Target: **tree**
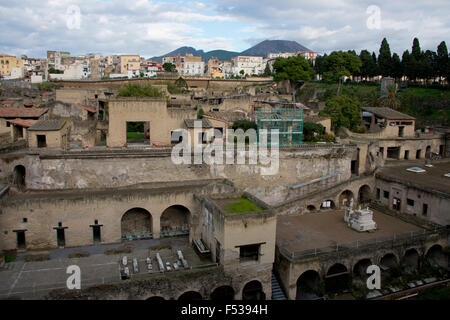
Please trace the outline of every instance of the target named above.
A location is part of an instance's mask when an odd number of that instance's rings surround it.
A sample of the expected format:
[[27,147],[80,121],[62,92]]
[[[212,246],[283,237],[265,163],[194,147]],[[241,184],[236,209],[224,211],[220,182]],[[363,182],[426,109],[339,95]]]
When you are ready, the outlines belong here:
[[281,81],[288,80],[292,83],[296,83],[300,81],[310,81],[314,75],[314,71],[311,67],[309,63],[304,57],[299,55],[299,56],[284,58],[277,58],[273,64],[274,76],[274,80],[277,82]]
[[386,96],[382,97],[378,100],[377,106],[390,108],[395,110],[399,108],[401,104],[400,100],[396,97],[397,85],[393,84],[395,85],[389,85],[387,88],[387,92]]
[[442,41],[439,45],[437,49],[436,66],[437,64],[437,74],[440,78],[440,81],[442,77],[447,77],[448,73],[449,63],[449,55],[445,41]]
[[394,53],[392,57],[392,76],[396,79],[400,79],[403,75],[403,69],[402,64],[400,58],[397,53]]
[[265,69],[263,75],[263,76],[268,77],[272,75],[272,73],[269,63],[266,63]]
[[331,118],[332,122],[332,129],[335,131],[341,127],[345,127],[351,130],[356,130],[361,122],[361,115],[360,102],[355,98],[350,97],[346,95],[341,95],[341,96],[330,98],[326,103],[326,108],[319,114]]
[[383,77],[387,77],[392,75],[392,58],[390,48],[386,39],[385,37],[382,41],[381,46],[379,52],[378,60],[378,64],[380,69],[380,72]]
[[167,72],[177,72],[176,67],[174,64],[170,63],[167,62],[162,65],[163,69]]
[[324,71],[323,77],[325,81],[330,83],[334,82],[338,82],[337,96],[339,95],[342,81],[345,76],[349,77],[349,76],[358,74],[362,65],[360,58],[353,52],[334,51],[328,56],[327,56],[324,62]]
[[322,55],[324,56],[317,56],[315,62],[314,68],[316,73],[317,74],[321,77],[325,71],[324,64],[324,62],[327,56],[327,54]]
[[304,141],[314,141],[315,136],[324,134],[325,130],[324,126],[320,124],[312,122],[305,122],[303,126]]
[[362,50],[359,56],[362,64],[360,74],[362,78],[370,78],[375,76],[377,67],[376,64],[376,56],[374,61],[373,57],[370,53],[370,52],[366,50]]

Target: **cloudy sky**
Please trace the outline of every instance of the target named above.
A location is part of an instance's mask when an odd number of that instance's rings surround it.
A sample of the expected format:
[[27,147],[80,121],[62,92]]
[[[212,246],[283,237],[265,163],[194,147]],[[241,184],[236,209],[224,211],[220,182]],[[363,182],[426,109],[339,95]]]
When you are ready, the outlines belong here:
[[92,52],[106,54],[137,54],[147,57],[165,54],[181,46],[190,46],[207,51],[218,49],[242,51],[263,40],[294,40],[319,53],[329,52],[333,50],[364,49],[378,52],[382,37],[387,37],[391,50],[400,54],[406,49],[410,49],[414,36],[419,38],[422,48],[435,50],[443,39],[450,47],[450,0],[421,1],[417,0],[374,1],[358,0],[211,0],[206,1],[96,0],[0,0],[0,52],[16,55],[26,54],[31,57],[44,57],[47,50],[64,50],[76,55]]

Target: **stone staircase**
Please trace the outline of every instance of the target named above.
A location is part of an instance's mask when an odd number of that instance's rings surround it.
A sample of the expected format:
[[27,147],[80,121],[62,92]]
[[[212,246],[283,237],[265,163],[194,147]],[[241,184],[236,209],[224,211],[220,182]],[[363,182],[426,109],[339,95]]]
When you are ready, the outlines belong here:
[[272,271],[271,285],[272,283],[272,300],[287,300],[287,299],[274,273]]

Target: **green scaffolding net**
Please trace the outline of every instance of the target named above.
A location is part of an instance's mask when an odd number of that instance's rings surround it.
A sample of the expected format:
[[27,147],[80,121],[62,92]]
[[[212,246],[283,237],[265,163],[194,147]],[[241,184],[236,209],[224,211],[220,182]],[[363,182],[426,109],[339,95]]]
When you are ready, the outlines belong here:
[[[269,145],[276,144],[271,137],[276,132],[272,131],[278,129],[278,136],[279,140],[278,145],[283,146],[298,145],[302,145],[303,127],[303,109],[299,108],[273,108],[267,107],[257,109],[257,121],[258,139],[260,139],[260,133],[263,129],[267,130],[267,144]],[[263,141],[259,141],[259,143],[263,143]]]

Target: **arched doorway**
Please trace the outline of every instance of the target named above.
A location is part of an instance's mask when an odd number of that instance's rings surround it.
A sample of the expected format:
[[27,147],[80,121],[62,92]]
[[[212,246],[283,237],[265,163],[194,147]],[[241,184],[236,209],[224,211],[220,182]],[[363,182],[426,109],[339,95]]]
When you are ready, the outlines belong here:
[[189,234],[189,225],[190,211],[185,207],[181,205],[174,205],[169,207],[162,213],[160,222],[161,230],[161,237],[169,237]]
[[427,251],[426,256],[426,260],[431,266],[440,267],[447,269],[448,269],[449,265],[449,259],[448,255],[443,252],[442,246],[438,245],[434,245]]
[[316,300],[321,296],[320,291],[320,277],[317,271],[313,270],[309,270],[302,273],[300,277],[298,278],[297,283],[296,300]]
[[339,199],[339,205],[342,206],[350,206],[351,200],[354,199],[354,196],[352,191],[349,190],[345,190],[340,194]]
[[366,258],[358,261],[355,265],[353,269],[353,275],[357,278],[361,280],[366,281],[369,276],[369,274],[367,274],[367,269],[372,263],[370,259]]
[[360,187],[358,194],[359,194],[358,199],[360,204],[366,204],[370,202],[371,198],[371,190],[369,186],[368,185],[364,185]]
[[255,280],[246,284],[243,289],[242,294],[242,300],[265,300],[265,294],[263,290],[262,285],[259,281]]
[[217,288],[211,293],[211,300],[216,301],[229,301],[234,300],[234,294],[235,296],[234,289],[230,286],[221,286]]
[[397,257],[392,253],[387,253],[381,258],[380,263],[381,273],[382,277],[387,278],[393,278],[399,276],[398,263]]
[[339,293],[343,292],[347,290],[349,286],[349,273],[346,267],[343,264],[337,263],[330,267],[325,278],[325,288],[327,293]]
[[309,205],[308,204],[307,209],[309,212],[313,212],[316,211],[316,207],[313,205]]
[[122,216],[121,221],[121,236],[122,240],[131,240],[146,239],[153,238],[152,229],[152,218],[150,213],[146,210],[142,208],[134,208],[129,210]]
[[148,298],[147,297],[146,301],[150,301],[155,302],[165,301],[165,299],[163,297],[159,296],[153,296]]
[[195,301],[202,300],[202,297],[200,293],[195,291],[189,291],[184,293],[177,299],[180,301]]
[[16,187],[21,191],[24,191],[26,186],[25,179],[26,175],[26,171],[25,167],[21,165],[17,165],[14,169],[14,180],[13,182]]
[[320,207],[320,209],[335,209],[335,206],[334,201],[330,200],[327,200],[323,201]]
[[403,264],[407,272],[413,272],[418,270],[419,268],[419,263],[420,259],[419,254],[416,249],[410,249],[405,252],[405,253],[403,261]]

